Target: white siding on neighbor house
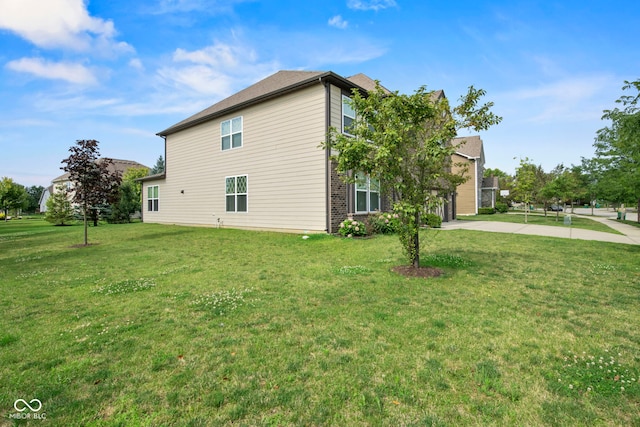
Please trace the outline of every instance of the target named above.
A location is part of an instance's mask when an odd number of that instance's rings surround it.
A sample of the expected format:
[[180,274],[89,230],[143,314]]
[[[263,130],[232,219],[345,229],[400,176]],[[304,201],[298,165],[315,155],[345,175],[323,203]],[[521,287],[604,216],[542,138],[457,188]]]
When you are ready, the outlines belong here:
[[[166,140],[166,179],[146,182],[144,186],[160,184],[159,212],[144,212],[145,221],[152,222],[217,226],[219,221],[223,226],[248,228],[323,231],[326,227],[325,153],[319,146],[325,138],[325,90],[323,85],[318,84],[207,122],[168,136]],[[226,213],[225,177],[248,175],[248,212]],[[242,148],[221,151],[220,122],[239,116],[243,118]]]

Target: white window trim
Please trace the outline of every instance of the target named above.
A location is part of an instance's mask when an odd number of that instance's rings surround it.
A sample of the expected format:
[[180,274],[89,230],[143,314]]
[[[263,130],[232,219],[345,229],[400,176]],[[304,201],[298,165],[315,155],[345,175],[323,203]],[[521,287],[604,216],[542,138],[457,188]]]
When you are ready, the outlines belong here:
[[[225,212],[228,214],[247,214],[249,211],[249,205],[248,178],[248,174],[242,174],[236,175],[225,176],[224,184],[225,204]],[[226,189],[226,183],[228,178],[235,178],[236,186],[235,193],[232,193],[235,197],[234,211],[228,211],[226,208],[226,197],[231,194],[227,194]],[[246,177],[246,193],[237,193],[237,177]],[[238,211],[237,208],[238,205],[237,200],[238,195],[246,195],[246,207],[247,207],[246,211]]]
[[[147,212],[159,212],[159,198],[160,200],[159,193],[159,185],[148,185],[147,188]],[[157,188],[158,189],[157,194],[158,192],[158,197],[149,197],[149,190],[150,188],[153,195],[153,188]],[[153,202],[154,200],[158,202],[157,203],[156,205],[157,209],[153,209],[149,210],[149,201]]]
[[[240,149],[244,146],[244,121],[243,116],[237,116],[220,122],[220,151],[223,152]],[[236,119],[240,119],[241,127],[240,131],[234,133],[232,129],[232,121]],[[241,136],[241,143],[239,147],[233,147],[233,135],[239,133]],[[230,147],[226,149],[223,148],[222,140],[224,136],[230,136]],[[229,127],[230,133],[223,135],[222,132],[222,127],[224,122],[229,122]]]
[[[380,208],[382,200],[381,197],[380,189],[379,187],[377,192],[378,198],[378,209],[374,210],[371,210],[370,202],[371,190],[371,179],[369,175],[366,175],[366,189],[358,189],[358,184],[354,182],[354,210],[356,214],[367,214],[371,213],[380,212]],[[357,200],[359,191],[366,194],[366,210],[362,211],[357,210],[358,206]]]
[[341,120],[342,124],[341,125],[342,133],[349,136],[355,136],[345,130],[345,125],[344,120],[345,116],[351,118],[354,122],[356,119],[355,115],[351,116],[345,113],[345,101],[351,101],[351,98],[345,95],[342,95],[341,112]]

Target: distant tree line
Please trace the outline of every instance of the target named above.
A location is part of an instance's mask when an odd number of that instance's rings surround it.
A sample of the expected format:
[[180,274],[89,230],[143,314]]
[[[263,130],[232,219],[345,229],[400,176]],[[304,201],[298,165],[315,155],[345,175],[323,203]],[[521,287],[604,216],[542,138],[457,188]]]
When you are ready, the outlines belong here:
[[11,215],[19,216],[23,214],[32,214],[38,212],[40,198],[44,190],[43,186],[24,186],[18,183],[14,182],[12,178],[6,177],[0,178],[0,212],[4,221]]

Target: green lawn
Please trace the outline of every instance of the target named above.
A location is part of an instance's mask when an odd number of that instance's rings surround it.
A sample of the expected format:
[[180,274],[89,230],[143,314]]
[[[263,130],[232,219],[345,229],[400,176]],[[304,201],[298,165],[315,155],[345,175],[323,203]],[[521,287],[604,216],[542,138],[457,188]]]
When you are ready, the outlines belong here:
[[[497,214],[485,215],[463,216],[458,217],[458,220],[481,221],[492,221],[516,223],[525,223],[525,213],[510,213],[506,214],[496,213]],[[623,234],[602,223],[588,218],[571,215],[571,227],[615,234]],[[532,213],[527,216],[527,224],[543,225],[565,227],[570,227],[564,224],[564,218],[565,214],[561,213],[556,217],[556,212],[549,212],[545,217],[543,213]]]
[[[299,235],[143,224],[103,225],[89,230],[90,247],[72,247],[82,241],[82,226],[54,227],[35,220],[0,223],[0,399],[1,425],[120,426],[202,426],[217,425],[312,426],[605,425],[640,425],[640,246],[461,230],[424,230],[423,262],[443,269],[446,274],[436,279],[407,279],[389,271],[405,261],[395,235],[355,240],[317,234],[304,241]],[[14,401],[40,399],[47,421],[17,420]]]

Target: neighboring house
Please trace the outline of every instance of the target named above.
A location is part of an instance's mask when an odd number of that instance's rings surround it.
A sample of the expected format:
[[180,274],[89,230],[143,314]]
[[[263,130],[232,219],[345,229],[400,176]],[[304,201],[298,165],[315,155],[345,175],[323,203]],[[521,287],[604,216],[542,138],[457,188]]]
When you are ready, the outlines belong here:
[[165,173],[143,179],[143,218],[145,222],[182,224],[289,231],[336,232],[340,223],[349,215],[364,215],[384,208],[377,181],[366,176],[361,185],[347,185],[340,180],[326,150],[321,148],[330,126],[342,130],[354,119],[354,112],[345,102],[355,89],[363,93],[375,87],[375,81],[361,74],[347,79],[332,72],[280,71],[159,133],[165,140]]
[[484,177],[482,181],[481,196],[481,207],[490,207],[495,208],[497,199],[497,195],[499,194],[499,181],[498,177],[493,176],[489,177]]
[[[114,159],[110,159],[112,162],[107,169],[111,172],[117,171],[122,176],[125,172],[131,168],[145,168],[149,169],[148,167],[137,162],[129,160]],[[70,180],[70,175],[68,172],[53,179],[52,184],[48,189],[50,195],[57,191],[57,187],[61,185],[71,192],[73,191],[73,184]],[[41,205],[41,212],[45,212],[42,209],[42,202]],[[98,159],[97,162],[99,162],[103,159]]]
[[[370,213],[390,208],[387,198],[381,195],[378,181],[365,175],[360,183],[348,185],[341,180],[327,150],[320,148],[331,127],[348,134],[348,127],[355,117],[355,112],[346,102],[354,89],[364,93],[375,88],[375,81],[363,74],[345,78],[332,72],[280,71],[188,118],[158,133],[165,141],[165,173],[143,178],[143,221],[151,223],[178,224],[301,232],[337,232],[342,221],[348,217],[363,219]],[[433,96],[444,97],[443,91],[436,91]],[[454,217],[449,204],[447,217]]]
[[452,159],[453,167],[453,171],[459,173],[462,169],[467,168],[465,175],[469,178],[466,182],[458,186],[456,190],[455,201],[455,215],[474,215],[478,213],[478,208],[482,206],[482,196],[483,178],[485,159],[482,140],[479,136],[453,138],[452,144],[456,147],[456,151]]
[[54,187],[55,186],[51,185],[49,187],[45,188],[41,194],[39,201],[39,212],[44,214],[47,210],[46,205],[47,201],[53,192],[54,191]]

